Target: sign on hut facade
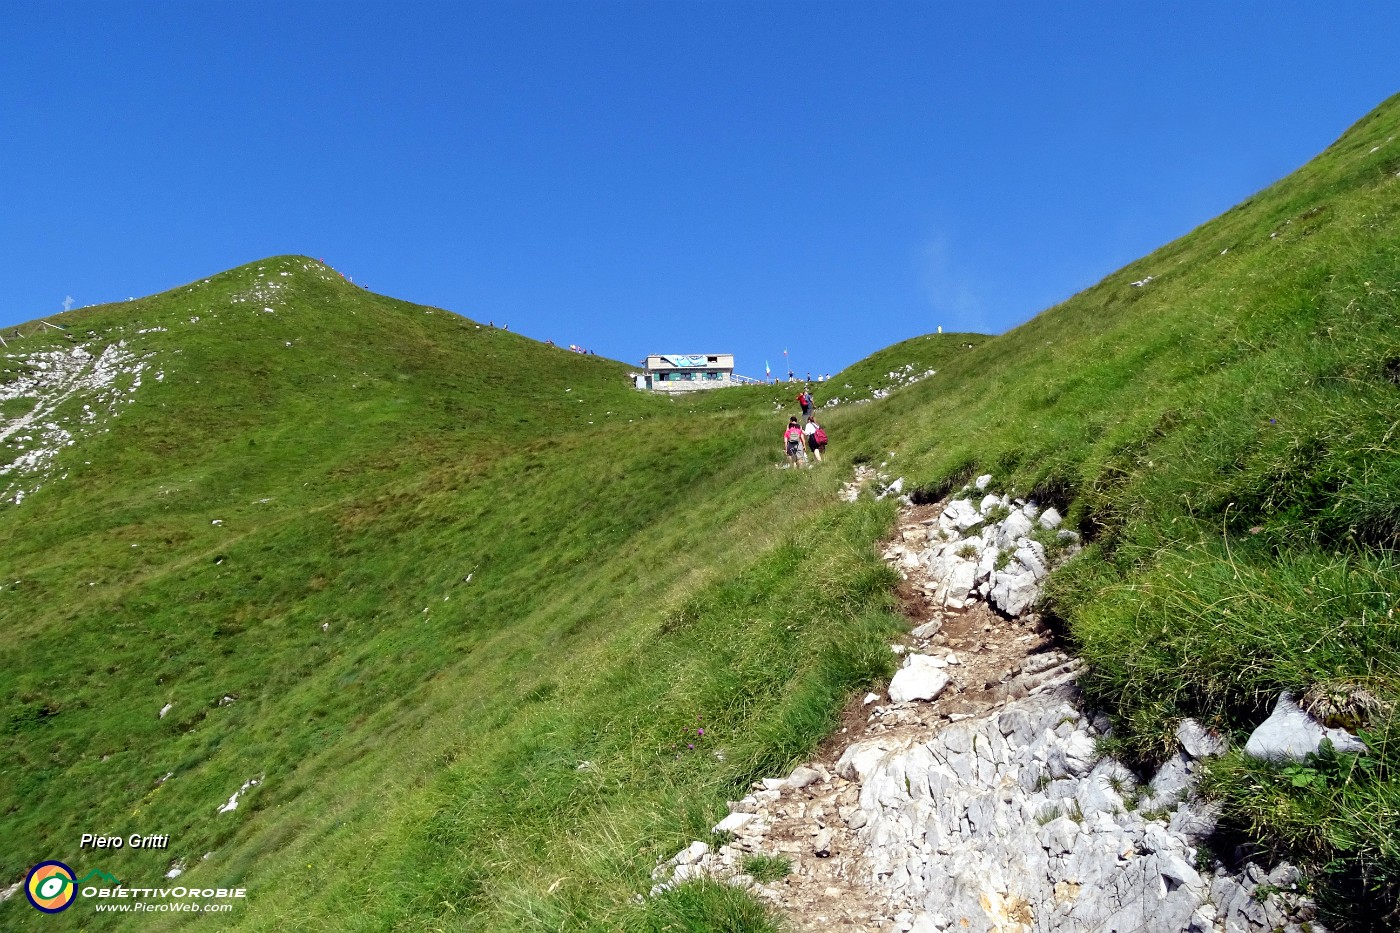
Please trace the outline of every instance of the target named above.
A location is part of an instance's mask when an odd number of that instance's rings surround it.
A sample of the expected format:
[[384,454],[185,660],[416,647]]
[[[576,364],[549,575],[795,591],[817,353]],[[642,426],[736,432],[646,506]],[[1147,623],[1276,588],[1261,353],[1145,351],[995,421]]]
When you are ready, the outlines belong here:
[[693,391],[724,387],[748,381],[734,375],[734,354],[701,354],[697,355],[653,354],[645,358],[645,374],[634,374],[636,388],[672,393]]

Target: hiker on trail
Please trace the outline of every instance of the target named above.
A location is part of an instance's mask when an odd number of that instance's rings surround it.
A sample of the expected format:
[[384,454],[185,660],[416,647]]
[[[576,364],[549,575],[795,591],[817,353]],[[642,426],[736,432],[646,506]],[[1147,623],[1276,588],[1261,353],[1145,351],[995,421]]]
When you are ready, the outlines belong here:
[[809,415],[806,420],[806,424],[803,430],[807,443],[808,448],[815,457],[816,462],[822,462],[822,454],[827,444],[827,435],[823,428]]
[[805,419],[811,415],[812,399],[809,389],[804,389],[796,398],[802,410],[802,415]]
[[796,416],[791,416],[788,425],[783,434],[785,453],[790,465],[794,467],[799,466],[799,456],[802,452],[803,438],[803,433]]

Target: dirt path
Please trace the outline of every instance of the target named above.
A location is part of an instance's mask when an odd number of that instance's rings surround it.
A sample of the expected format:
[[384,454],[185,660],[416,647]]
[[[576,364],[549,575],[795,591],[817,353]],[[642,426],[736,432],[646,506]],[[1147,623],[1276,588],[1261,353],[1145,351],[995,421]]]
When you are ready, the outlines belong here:
[[[1010,621],[980,602],[959,611],[936,606],[931,594],[937,589],[922,568],[908,568],[899,592],[912,631],[899,647],[948,660],[949,686],[932,702],[890,706],[884,697],[853,701],[843,713],[841,726],[820,748],[811,765],[823,776],[805,788],[787,790],[772,804],[770,828],[763,834],[739,834],[733,847],[740,852],[782,853],[792,861],[792,870],[784,879],[756,888],[760,897],[782,909],[795,930],[862,931],[894,927],[902,920],[867,882],[876,869],[867,863],[864,845],[847,818],[855,814],[860,784],[838,776],[835,764],[849,744],[876,739],[893,746],[925,742],[942,725],[988,712],[1019,691],[1013,684],[1025,670],[1050,671],[1069,660],[1055,648],[1053,637],[1034,612]],[[886,550],[886,559],[898,561],[900,546],[921,547],[942,505],[913,506],[901,517],[900,528]],[[827,856],[817,856],[815,845],[823,828],[828,833]]]
[[[1322,931],[1290,865],[1205,868],[1197,847],[1215,828],[1215,809],[1194,794],[1200,759],[1224,751],[1225,741],[1186,719],[1177,731],[1181,749],[1146,783],[1094,749],[1110,727],[1107,717],[1084,712],[1075,681],[1083,665],[1062,652],[1031,605],[1050,563],[1042,541],[1057,533],[1058,514],[1036,528],[1036,506],[987,494],[979,507],[967,499],[926,506],[906,505],[883,557],[903,573],[900,593],[911,631],[890,650],[911,657],[884,692],[851,701],[838,727],[809,762],[788,776],[759,781],[715,829],[724,842],[714,849],[699,840],[656,869],[654,892],[703,875],[747,887],[783,913],[794,930],[1026,933],[1036,931],[1142,933],[1245,933]],[[1014,607],[1008,616],[987,601]]]

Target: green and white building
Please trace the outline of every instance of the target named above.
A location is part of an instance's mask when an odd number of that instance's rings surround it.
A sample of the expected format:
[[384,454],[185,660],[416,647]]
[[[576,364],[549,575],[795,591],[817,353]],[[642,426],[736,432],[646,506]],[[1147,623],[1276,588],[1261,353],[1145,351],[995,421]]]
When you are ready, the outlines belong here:
[[644,364],[646,373],[634,375],[636,388],[672,393],[677,393],[725,387],[750,381],[734,375],[734,354],[702,354],[698,355],[654,354],[648,355]]

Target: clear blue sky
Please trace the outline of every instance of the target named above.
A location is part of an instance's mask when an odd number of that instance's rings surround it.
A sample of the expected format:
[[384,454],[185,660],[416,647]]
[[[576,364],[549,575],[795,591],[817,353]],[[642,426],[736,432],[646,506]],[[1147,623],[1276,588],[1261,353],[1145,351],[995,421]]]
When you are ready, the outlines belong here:
[[834,371],[879,347],[937,328],[1002,332],[1197,225],[1303,163],[1400,86],[1400,8],[1395,3],[753,2],[268,3],[4,1],[0,23],[0,325],[54,313],[70,295],[79,306],[153,293],[272,253],[319,256],[372,289],[631,361],[649,352],[735,352],[750,375],[788,348],[798,373]]

